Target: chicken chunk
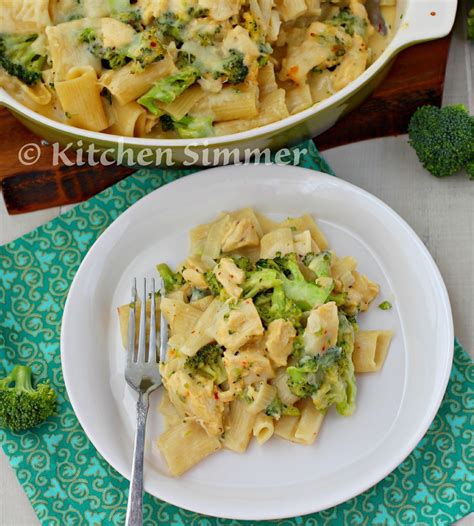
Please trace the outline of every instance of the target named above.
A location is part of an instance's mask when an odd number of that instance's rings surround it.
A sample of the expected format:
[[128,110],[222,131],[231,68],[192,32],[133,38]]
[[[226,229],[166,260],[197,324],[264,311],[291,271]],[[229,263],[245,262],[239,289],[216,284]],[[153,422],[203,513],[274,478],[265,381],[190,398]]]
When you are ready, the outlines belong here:
[[311,310],[304,333],[304,346],[307,353],[313,355],[324,353],[330,347],[334,346],[337,341],[339,323],[337,307],[335,302],[330,302]]
[[175,407],[179,414],[192,417],[205,428],[210,435],[220,435],[223,431],[223,421],[224,405],[218,398],[218,396],[214,396],[215,388],[213,381],[202,377],[197,378],[190,375],[183,369],[179,369],[169,376],[166,365],[163,369],[163,381],[168,393],[170,400]]
[[268,354],[271,360],[277,367],[287,365],[287,359],[292,350],[293,342],[296,336],[296,332],[293,326],[289,321],[279,319],[271,322],[268,327],[265,344]]
[[214,274],[225,290],[232,298],[237,299],[242,295],[242,288],[238,286],[243,283],[245,279],[245,272],[236,265],[232,259],[228,258],[222,258],[214,270]]
[[295,248],[293,238],[293,234],[291,229],[287,227],[274,230],[264,235],[260,242],[260,258],[274,258],[278,252],[281,256],[294,252]]
[[259,243],[259,238],[254,225],[247,217],[242,219],[237,219],[232,222],[230,229],[224,238],[222,245],[222,252],[230,252],[237,249],[247,247],[256,247]]
[[216,324],[216,331],[215,338],[218,343],[231,351],[235,351],[249,342],[252,338],[263,335],[264,331],[262,323],[257,311],[251,299],[247,299],[229,310]]

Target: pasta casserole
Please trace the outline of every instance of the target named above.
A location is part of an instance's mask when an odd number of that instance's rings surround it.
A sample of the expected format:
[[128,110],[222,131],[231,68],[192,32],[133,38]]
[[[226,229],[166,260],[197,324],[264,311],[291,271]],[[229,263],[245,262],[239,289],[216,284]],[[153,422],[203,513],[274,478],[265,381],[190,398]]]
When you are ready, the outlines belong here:
[[384,36],[372,26],[363,0],[23,0],[0,0],[0,84],[17,99],[35,111],[58,121],[91,131],[102,131],[120,136],[170,138],[194,138],[237,133],[277,121],[308,108],[342,89],[361,74],[378,57],[390,38],[395,11],[395,0],[380,0],[389,32]]
[[[157,266],[165,285],[166,294],[157,302],[169,325],[170,335],[167,359],[160,366],[165,392],[160,405],[166,429],[158,440],[158,446],[173,476],[178,476],[209,455],[222,448],[244,453],[252,438],[262,445],[273,435],[300,444],[313,444],[327,412],[333,406],[343,416],[353,415],[356,405],[356,373],[379,371],[384,361],[392,335],[391,331],[359,330],[357,315],[366,311],[379,292],[379,286],[357,270],[357,262],[352,256],[338,257],[328,246],[327,240],[311,216],[305,215],[278,223],[249,208],[222,214],[214,221],[190,230],[190,254],[175,272],[164,262]],[[130,305],[123,305],[119,310],[122,336],[125,346]]]

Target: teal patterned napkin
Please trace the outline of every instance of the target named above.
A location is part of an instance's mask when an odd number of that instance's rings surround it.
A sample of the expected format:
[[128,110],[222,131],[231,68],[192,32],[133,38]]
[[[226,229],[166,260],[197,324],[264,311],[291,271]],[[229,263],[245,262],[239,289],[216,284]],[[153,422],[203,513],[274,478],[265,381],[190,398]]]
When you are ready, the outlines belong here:
[[[59,343],[62,312],[70,285],[81,261],[96,239],[129,206],[153,190],[191,171],[141,170],[67,213],[0,249],[0,347],[0,376],[16,361],[31,365],[38,379],[49,379],[59,396],[59,414],[36,429],[21,434],[0,430],[2,446],[40,521],[45,526],[97,526],[120,525],[124,523],[127,498],[128,482],[105,462],[89,441],[76,418],[66,394],[61,368]],[[336,507],[311,515],[266,523],[279,526],[314,525],[371,525],[375,526],[424,525],[448,525],[473,511],[474,456],[472,434],[474,421],[472,386],[474,371],[470,358],[456,341],[453,367],[448,388],[439,412],[429,430],[412,454],[384,480],[366,492]],[[214,526],[252,525],[257,523],[207,517],[172,506],[147,494],[144,500],[144,525],[149,526]],[[298,146],[309,150],[300,165],[332,173],[312,142]]]

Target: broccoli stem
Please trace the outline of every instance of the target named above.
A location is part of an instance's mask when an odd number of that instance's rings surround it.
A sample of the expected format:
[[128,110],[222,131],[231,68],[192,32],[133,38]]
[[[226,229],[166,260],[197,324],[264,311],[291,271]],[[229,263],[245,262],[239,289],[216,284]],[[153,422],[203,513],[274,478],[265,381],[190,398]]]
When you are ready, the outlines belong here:
[[32,374],[31,369],[27,366],[22,366],[18,365],[14,367],[11,373],[12,381],[14,381],[17,389],[23,391],[33,391],[32,382]]

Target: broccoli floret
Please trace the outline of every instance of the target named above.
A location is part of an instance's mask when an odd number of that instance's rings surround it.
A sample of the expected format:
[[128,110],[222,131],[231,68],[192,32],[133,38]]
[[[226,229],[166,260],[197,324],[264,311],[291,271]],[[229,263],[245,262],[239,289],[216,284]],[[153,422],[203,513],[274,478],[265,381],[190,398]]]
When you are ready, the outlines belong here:
[[359,330],[359,326],[357,321],[357,317],[354,315],[347,315],[346,313],[346,318],[352,326],[354,333],[357,333]]
[[474,40],[474,7],[469,10],[467,20],[467,36],[469,40]]
[[366,20],[356,15],[352,14],[348,8],[344,8],[339,13],[328,20],[325,21],[326,24],[338,26],[343,28],[345,32],[352,36],[356,33],[362,36],[364,36],[367,30],[368,25]]
[[334,285],[333,279],[326,277],[319,278],[314,282],[308,282],[300,270],[296,254],[292,253],[285,256],[272,259],[264,259],[257,261],[255,270],[247,271],[246,279],[242,286],[244,298],[254,298],[254,303],[263,322],[268,325],[272,321],[278,319],[289,320],[296,327],[300,326],[303,312],[311,309],[316,305],[321,305],[327,301]]
[[237,267],[246,272],[250,272],[250,271],[254,270],[253,264],[252,263],[248,257],[242,256],[236,256],[231,258]]
[[294,327],[300,327],[303,315],[303,311],[290,299],[286,296],[281,285],[279,285],[274,287],[272,292],[268,292],[259,294],[254,298],[254,303],[258,313],[263,322],[268,326],[273,321],[279,319],[283,319],[291,322]]
[[198,79],[199,75],[199,71],[194,66],[188,66],[183,68],[176,73],[160,80],[146,93],[137,101],[146,108],[153,114],[157,115],[161,112],[155,102],[171,103]]
[[134,65],[132,72],[142,71],[148,65],[164,58],[164,51],[157,37],[156,32],[152,29],[148,29],[137,34],[129,45],[122,48],[104,47],[93,28],[86,28],[79,34],[79,42],[87,44],[89,52],[101,60],[104,67],[115,70],[125,66],[128,62],[133,61]]
[[304,354],[304,340],[303,331],[299,331],[295,338],[293,342],[291,354],[291,358],[294,363],[299,363]]
[[278,420],[283,416],[299,416],[300,412],[298,408],[293,406],[289,406],[283,403],[277,395],[265,409],[265,414],[274,418]]
[[22,430],[34,427],[40,424],[56,412],[57,395],[48,383],[42,383],[33,388],[32,383],[32,373],[30,367],[17,365],[13,369],[6,377],[0,380],[0,425],[16,431]]
[[341,307],[346,303],[347,297],[347,292],[341,292],[339,293],[332,293],[328,295],[327,301],[333,301],[336,303],[337,307]]
[[168,11],[159,16],[156,20],[156,27],[163,37],[168,37],[178,42],[184,42],[185,38],[184,34],[188,23],[188,21],[172,12]]
[[169,115],[165,114],[159,117],[163,131],[176,131],[179,137],[184,138],[188,138],[209,137],[214,135],[214,130],[212,121],[212,117],[196,117],[186,116],[179,120],[175,120]]
[[84,28],[79,35],[79,42],[84,43],[91,44],[95,43],[98,39],[96,32],[94,29],[89,27],[90,28]]
[[152,28],[151,28],[137,34],[127,48],[125,52],[127,57],[133,60],[135,66],[132,70],[132,72],[140,71],[150,64],[158,61],[164,59],[164,50],[157,36],[156,31]]
[[135,31],[140,32],[143,30],[143,26],[142,22],[141,13],[139,10],[133,10],[129,11],[114,13],[112,17],[123,23],[131,26]]
[[357,391],[354,366],[352,359],[352,355],[354,347],[355,337],[355,333],[354,326],[344,313],[338,312],[339,322],[338,336],[336,345],[341,347],[344,353],[345,358],[340,364],[339,373],[344,385],[344,396],[340,397],[335,401],[337,411],[342,415],[347,416],[352,414],[355,409],[355,400]]
[[[237,84],[241,83],[245,80],[247,76],[249,71],[248,67],[244,64],[244,57],[243,53],[239,51],[234,49],[229,49],[229,55],[224,61],[222,65],[222,73],[226,78],[228,83],[233,84]],[[218,77],[222,75],[219,71]]]
[[298,364],[287,368],[289,389],[300,398],[311,396],[317,409],[321,411],[327,410],[334,403],[338,412],[345,416],[352,414],[355,408],[356,384],[352,356],[354,341],[354,329],[344,314],[339,314],[339,327],[337,345],[329,348],[326,352],[313,356],[303,355]]
[[341,347],[334,346],[329,348],[325,353],[314,356],[304,356],[301,360],[298,366],[291,366],[286,369],[289,377],[288,381],[288,385],[291,391],[296,395],[302,398],[314,395],[323,384],[328,371],[332,368],[337,368],[339,362],[343,356],[343,352]]
[[306,280],[299,267],[297,257],[294,252],[283,257],[278,257],[274,260],[282,270],[284,272],[279,277],[282,282],[282,287],[284,292],[287,297],[294,301],[297,306],[306,311],[311,309],[316,305],[320,305],[325,303],[334,285],[333,281],[328,278],[319,278],[319,281],[312,283]]
[[303,259],[304,264],[318,277],[330,277],[330,269],[332,260],[332,256],[331,252],[327,251],[323,251],[316,254],[312,253],[307,254]]
[[127,52],[126,48],[120,49],[109,47],[105,47],[97,35],[94,29],[90,28],[85,28],[79,35],[79,42],[87,44],[87,48],[92,55],[100,59],[104,67],[108,69],[118,69],[126,65],[131,59],[127,56]]
[[200,45],[204,47],[213,45],[216,39],[216,36],[219,35],[222,30],[222,26],[220,23],[210,30],[204,31],[206,30],[198,31],[193,34],[192,38],[197,39]]
[[452,175],[464,169],[468,172],[471,178],[474,178],[474,117],[470,116],[466,107],[460,104],[440,108],[433,106],[423,106],[417,109],[410,121],[408,131],[410,144],[414,148],[421,163],[431,174],[437,177],[444,177]]
[[168,265],[164,263],[157,264],[157,269],[164,283],[166,293],[171,292],[180,288],[184,283],[184,278],[180,272],[173,272]]
[[215,134],[212,117],[197,117],[185,116],[180,120],[174,122],[174,128],[180,138],[189,138],[210,137]]
[[174,131],[174,122],[171,116],[167,114],[162,114],[159,118],[161,125],[163,131],[166,132],[170,131]]
[[32,85],[41,80],[42,76],[41,72],[46,61],[46,57],[41,55],[32,45],[39,36],[36,34],[20,35],[12,34],[0,34],[0,64],[5,70],[9,74],[16,77],[27,85]]
[[222,356],[224,349],[217,344],[208,344],[200,349],[195,355],[187,358],[185,362],[185,368],[189,370],[192,373],[201,375],[214,381],[218,386],[227,380],[227,375],[223,363]]
[[222,301],[226,301],[228,299],[228,295],[224,288],[218,280],[213,270],[210,270],[205,273],[205,278],[208,285],[210,291],[213,296],[218,298]]
[[248,32],[252,40],[258,45],[259,51],[261,53],[257,59],[258,65],[260,68],[266,65],[269,57],[273,51],[272,47],[269,43],[265,41],[265,35],[260,24],[259,24],[254,15],[250,12],[245,12],[243,15],[243,21],[242,25]]
[[260,269],[249,272],[242,286],[243,292],[245,298],[252,298],[261,292],[281,285],[281,281],[279,278],[279,273],[273,269]]

